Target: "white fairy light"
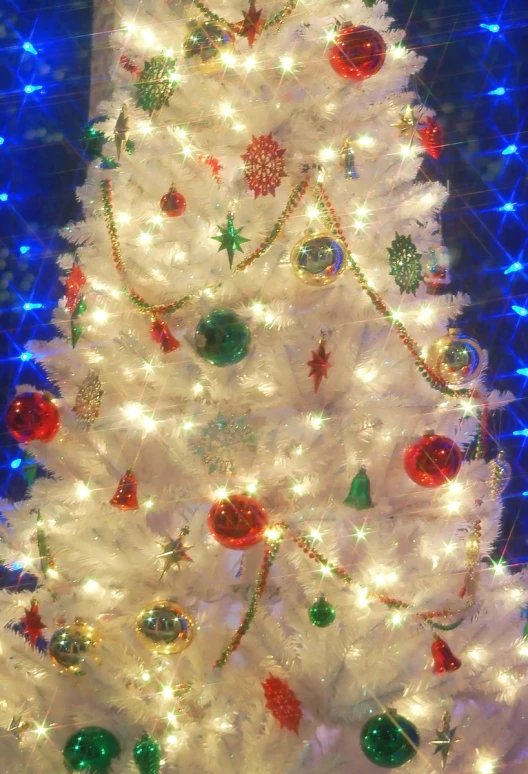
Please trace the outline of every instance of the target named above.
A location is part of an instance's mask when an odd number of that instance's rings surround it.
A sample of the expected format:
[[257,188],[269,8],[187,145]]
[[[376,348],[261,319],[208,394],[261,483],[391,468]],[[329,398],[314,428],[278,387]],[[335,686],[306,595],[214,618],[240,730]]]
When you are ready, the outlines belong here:
[[371,137],[367,135],[361,135],[357,140],[357,144],[362,148],[370,148],[374,146],[375,142],[374,138]]
[[123,411],[127,419],[132,420],[138,419],[143,416],[143,411],[142,407],[139,403],[133,402],[129,402],[123,407]]
[[280,57],[280,62],[283,73],[292,73],[294,70],[294,59],[289,55]]
[[331,147],[326,147],[321,149],[319,153],[319,157],[321,161],[329,161],[334,159],[337,157],[337,153],[335,149]]
[[257,68],[258,64],[257,58],[253,55],[249,55],[245,60],[243,64],[244,67],[248,72],[253,70]]
[[84,584],[83,588],[85,592],[90,593],[94,593],[100,590],[100,586],[98,582],[96,580],[92,579],[88,579]]
[[214,493],[215,500],[223,500],[227,498],[228,496],[228,490],[224,487],[219,487]]
[[109,314],[106,310],[102,309],[94,309],[92,316],[93,321],[98,324],[103,324],[107,322],[109,318]]
[[230,51],[223,51],[220,56],[222,63],[227,67],[235,67],[237,60],[236,56]]
[[131,222],[131,216],[129,213],[125,212],[121,212],[116,215],[116,221],[119,223],[123,224],[127,224]]
[[76,487],[76,491],[77,497],[81,500],[87,499],[90,495],[90,490],[87,485],[83,482],[77,482]]

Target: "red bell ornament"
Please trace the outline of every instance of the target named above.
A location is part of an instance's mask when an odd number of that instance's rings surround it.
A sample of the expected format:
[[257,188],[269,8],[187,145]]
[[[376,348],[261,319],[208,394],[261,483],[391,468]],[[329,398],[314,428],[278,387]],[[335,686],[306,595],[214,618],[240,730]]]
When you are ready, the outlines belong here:
[[60,428],[60,418],[58,410],[52,401],[46,394],[39,392],[24,392],[15,396],[9,405],[6,414],[6,424],[9,431],[18,443],[27,443],[38,440],[46,443],[52,441]]
[[333,44],[329,50],[329,60],[332,67],[337,74],[346,79],[350,79],[359,82],[367,79],[378,73],[385,61],[386,51],[386,45],[381,35],[373,29],[365,26],[344,25],[337,33]]
[[118,485],[116,492],[110,501],[111,505],[123,511],[130,510],[137,510],[139,506],[137,498],[137,479],[130,467],[121,478]]
[[172,218],[181,216],[185,212],[186,206],[186,201],[183,195],[176,190],[175,186],[171,185],[169,191],[160,198],[160,209],[165,216]]
[[434,664],[433,669],[433,673],[438,674],[443,674],[457,671],[461,667],[462,663],[452,652],[448,645],[444,640],[437,636],[436,636],[432,645],[432,653]]
[[268,516],[262,505],[252,497],[240,494],[236,494],[215,502],[210,509],[208,516],[208,525],[210,533],[222,546],[235,550],[245,550],[257,544],[262,540],[264,531],[268,525]]
[[172,334],[167,324],[163,321],[155,318],[152,321],[150,329],[151,337],[160,347],[164,354],[170,353],[176,350],[180,347],[180,343]]
[[432,431],[427,431],[419,441],[407,448],[404,454],[404,469],[413,482],[423,487],[434,488],[441,486],[456,477],[461,467],[462,461],[462,454],[457,444],[445,436],[436,434]]
[[436,120],[432,118],[428,118],[424,123],[419,123],[417,131],[419,136],[425,150],[433,159],[438,160],[442,154],[445,143],[445,138],[443,130]]

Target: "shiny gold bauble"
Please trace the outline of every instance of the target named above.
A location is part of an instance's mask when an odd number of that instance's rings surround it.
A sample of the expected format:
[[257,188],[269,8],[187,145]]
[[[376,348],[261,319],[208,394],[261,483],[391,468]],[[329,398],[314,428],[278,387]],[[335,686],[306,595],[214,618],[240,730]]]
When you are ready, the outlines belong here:
[[346,249],[344,244],[332,235],[326,232],[320,232],[307,235],[296,244],[291,253],[290,260],[295,275],[306,284],[314,286],[325,286],[331,284],[342,275],[346,267]]
[[222,54],[233,48],[235,41],[234,35],[227,29],[217,22],[207,21],[200,22],[193,20],[188,25],[189,29],[183,44],[183,51],[184,59],[196,63],[200,70],[206,74],[210,74],[220,71],[224,65]]
[[482,370],[484,361],[483,352],[478,342],[474,339],[463,335],[459,328],[450,327],[447,334],[436,341],[428,348],[426,361],[431,370],[448,384],[456,386],[465,384],[477,378]]
[[194,621],[184,609],[174,602],[169,600],[155,601],[138,615],[136,621],[136,633],[143,644],[152,652],[165,655],[180,653],[190,645],[194,637],[195,625]]
[[99,644],[101,639],[93,627],[80,619],[76,619],[72,625],[62,627],[55,631],[49,642],[49,654],[53,663],[62,672],[78,675],[84,674],[85,663],[92,654],[95,646]]

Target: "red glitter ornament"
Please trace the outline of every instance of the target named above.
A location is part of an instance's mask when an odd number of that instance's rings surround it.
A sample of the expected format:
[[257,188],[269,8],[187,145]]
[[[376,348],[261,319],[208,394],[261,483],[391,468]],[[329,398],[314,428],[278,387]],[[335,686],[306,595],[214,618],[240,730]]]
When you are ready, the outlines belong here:
[[281,728],[285,728],[298,734],[299,730],[299,725],[303,715],[301,704],[289,686],[287,682],[279,678],[269,674],[265,681],[261,683],[266,700],[266,706],[278,722]]
[[381,35],[370,27],[348,25],[341,28],[337,33],[334,44],[329,48],[329,60],[332,67],[337,74],[344,78],[359,82],[369,78],[377,73],[385,63],[386,45]]
[[448,645],[444,640],[437,636],[436,636],[432,645],[432,654],[434,662],[433,671],[436,674],[443,674],[457,671],[461,667],[462,663],[452,652]]
[[203,154],[198,157],[198,162],[202,164],[207,165],[211,169],[211,173],[217,183],[221,183],[220,171],[223,169],[218,159],[212,156]]
[[44,629],[47,628],[42,621],[39,612],[38,603],[34,600],[32,600],[29,609],[25,609],[25,616],[21,621],[23,633],[34,649],[36,647],[38,639],[42,637]]
[[240,494],[236,494],[213,503],[208,515],[208,524],[209,530],[213,536],[222,546],[235,550],[245,550],[259,543],[262,539],[264,531],[268,525],[268,516],[262,505],[252,497]]
[[172,184],[169,191],[160,198],[160,208],[164,215],[170,218],[179,217],[185,212],[186,206],[186,201],[183,195],[177,191],[175,187]]
[[248,146],[245,153],[241,157],[244,162],[244,170],[249,189],[254,192],[256,198],[260,195],[265,196],[271,193],[274,197],[276,188],[280,185],[281,181],[286,175],[284,168],[284,157],[285,149],[281,148],[271,133],[257,137],[253,136],[252,141]]
[[74,263],[65,281],[66,289],[66,308],[71,314],[76,309],[81,297],[81,291],[87,281],[86,277],[82,269],[78,263]]
[[425,123],[419,123],[417,131],[420,139],[426,151],[433,159],[437,160],[441,156],[445,142],[445,138],[443,130],[436,120],[432,118],[428,118]]
[[168,326],[163,320],[153,319],[150,329],[151,338],[159,345],[164,354],[170,353],[176,350],[180,347],[180,343],[172,334]]
[[408,448],[404,455],[404,465],[407,475],[416,483],[424,487],[435,488],[441,486],[456,477],[462,464],[462,454],[457,444],[445,436],[435,434],[431,430],[424,434],[422,439]]
[[6,414],[6,424],[9,431],[18,443],[28,443],[35,440],[39,440],[46,443],[51,441],[57,433],[60,426],[60,416],[57,408],[46,394],[39,392],[24,392],[15,396],[9,405]]
[[130,467],[120,480],[116,492],[109,503],[120,510],[137,510],[139,506],[137,498],[137,480],[132,470]]
[[328,369],[333,366],[329,361],[331,353],[326,351],[324,338],[319,343],[317,350],[312,352],[312,360],[308,361],[307,364],[310,368],[309,377],[313,377],[314,383],[314,394],[317,394],[323,378],[328,378]]

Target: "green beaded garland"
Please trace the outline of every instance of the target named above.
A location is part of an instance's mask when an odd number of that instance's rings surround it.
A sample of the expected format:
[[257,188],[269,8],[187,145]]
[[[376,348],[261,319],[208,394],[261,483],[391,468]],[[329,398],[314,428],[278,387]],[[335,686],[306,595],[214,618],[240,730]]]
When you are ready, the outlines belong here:
[[98,726],[87,726],[72,734],[67,741],[62,754],[69,771],[80,772],[87,774],[107,774],[114,759],[119,757],[121,753],[121,747],[119,741],[110,731]]
[[248,353],[251,342],[251,334],[248,326],[238,314],[231,310],[217,309],[201,319],[197,327],[195,337],[196,348],[200,356],[212,364],[221,367],[235,364],[241,361]]
[[323,595],[316,600],[309,609],[309,618],[314,625],[320,628],[324,628],[329,626],[334,622],[336,615],[335,609],[326,599]]
[[420,739],[416,726],[410,721],[393,710],[389,710],[384,713],[371,718],[366,722],[361,731],[360,742],[364,754],[371,762],[382,768],[399,768],[414,758],[417,753]]
[[140,774],[159,774],[162,755],[160,746],[158,742],[147,734],[144,734],[134,747],[133,755],[135,764]]

